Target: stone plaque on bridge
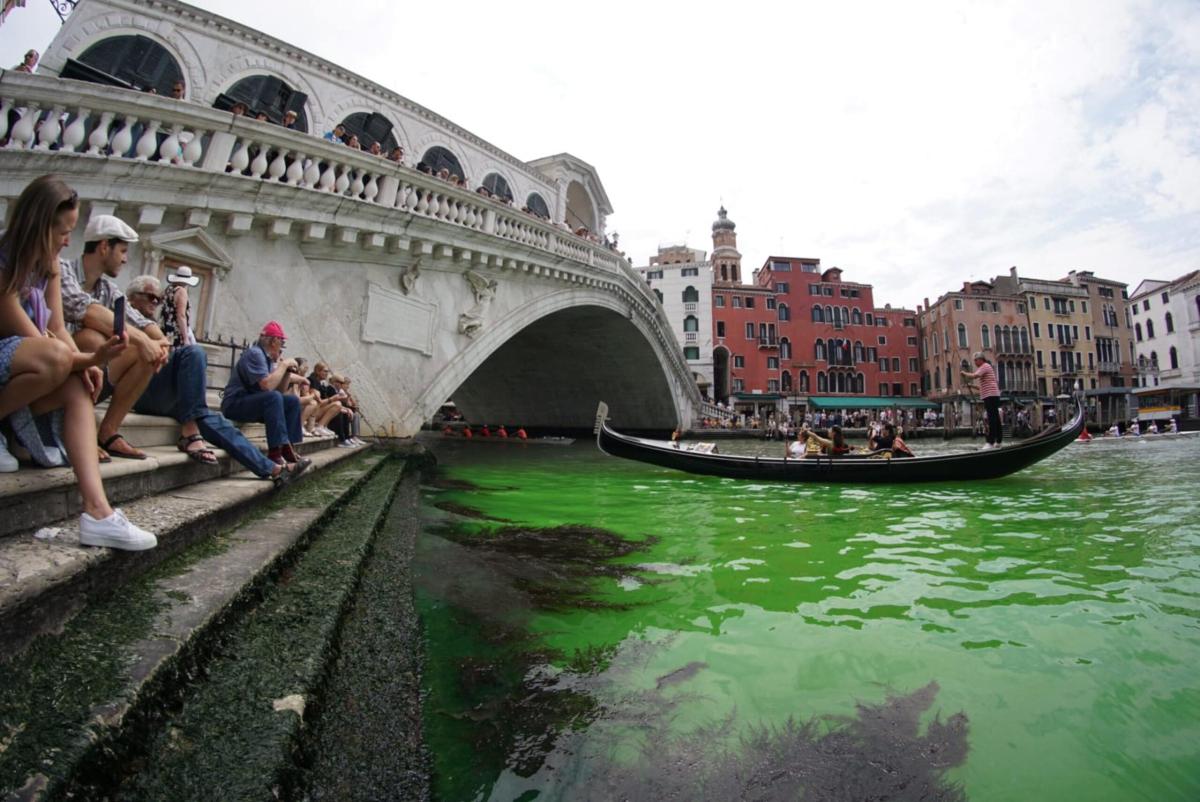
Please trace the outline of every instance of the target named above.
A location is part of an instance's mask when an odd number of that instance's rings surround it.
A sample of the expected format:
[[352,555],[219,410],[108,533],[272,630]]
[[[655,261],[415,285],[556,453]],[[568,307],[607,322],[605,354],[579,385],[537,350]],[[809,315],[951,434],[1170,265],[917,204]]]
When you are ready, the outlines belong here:
[[434,324],[437,313],[437,305],[411,298],[370,282],[361,336],[362,341],[384,343],[416,351],[428,356],[432,355]]

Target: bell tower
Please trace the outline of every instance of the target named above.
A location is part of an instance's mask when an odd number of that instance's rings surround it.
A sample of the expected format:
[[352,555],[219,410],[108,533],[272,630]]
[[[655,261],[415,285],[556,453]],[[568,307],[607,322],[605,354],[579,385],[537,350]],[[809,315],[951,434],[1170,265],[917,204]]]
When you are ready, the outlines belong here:
[[718,218],[712,225],[713,250],[711,257],[714,285],[741,284],[740,271],[741,255],[736,246],[736,224],[728,218],[726,209],[722,206],[718,212]]

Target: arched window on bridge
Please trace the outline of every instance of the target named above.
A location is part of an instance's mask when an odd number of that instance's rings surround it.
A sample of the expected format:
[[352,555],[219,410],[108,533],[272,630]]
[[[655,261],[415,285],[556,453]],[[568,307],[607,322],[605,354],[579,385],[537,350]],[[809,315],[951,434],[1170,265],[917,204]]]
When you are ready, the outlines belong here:
[[513,194],[507,182],[500,174],[494,172],[488,174],[482,182],[482,186],[488,190],[492,196],[506,200],[513,201]]
[[536,192],[530,194],[526,201],[526,208],[535,215],[544,219],[550,220],[550,212],[545,200]]
[[682,293],[682,301],[685,303],[697,303],[699,300],[699,294],[697,289],[693,286],[689,285]]
[[293,111],[297,114],[296,129],[305,133],[309,130],[307,117],[304,106],[307,99],[306,95],[293,89],[280,78],[269,75],[254,75],[242,79],[217,97],[213,104],[214,108],[228,111],[238,102],[245,104],[248,109],[247,116],[252,117],[259,112],[265,113],[271,122],[281,123],[285,112]]
[[790,321],[790,311],[787,304],[779,304],[778,309],[778,321]]
[[818,361],[826,361],[827,357],[825,344],[823,340],[817,338],[814,348],[814,358]]
[[81,54],[78,60],[69,59],[61,72],[61,77],[119,86],[139,90],[153,89],[159,94],[169,98],[175,82],[183,80],[183,72],[175,59],[164,47],[148,37],[137,35],[120,35],[107,38],[91,46]]
[[818,372],[817,377],[817,392],[828,392],[828,380],[826,374],[823,372]]
[[986,350],[991,348],[991,340],[989,327],[985,324],[981,326],[981,345],[982,349]]
[[368,150],[373,143],[378,142],[381,146],[383,153],[388,154],[399,144],[393,133],[393,124],[383,115],[376,113],[357,112],[346,117],[341,123],[345,128],[348,140],[350,135],[357,136],[360,144],[364,150]]
[[812,321],[820,323],[820,322],[824,322],[824,317],[822,307],[818,305],[814,305],[812,311]]
[[438,174],[444,167],[452,177],[456,175],[465,179],[464,171],[457,157],[447,149],[439,146],[435,146],[428,149],[420,160],[428,166],[434,175]]
[[689,315],[684,318],[684,332],[698,332],[698,320],[696,316],[692,315]]
[[966,326],[961,322],[957,324],[957,330],[958,346],[960,349],[964,349],[968,348],[968,340]]

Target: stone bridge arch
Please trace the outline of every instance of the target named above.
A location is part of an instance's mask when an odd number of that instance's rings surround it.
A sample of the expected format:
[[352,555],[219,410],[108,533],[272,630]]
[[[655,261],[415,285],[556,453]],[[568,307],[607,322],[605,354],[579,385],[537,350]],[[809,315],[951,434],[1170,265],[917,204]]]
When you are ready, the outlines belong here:
[[417,399],[409,426],[427,419],[450,397],[471,422],[518,424],[528,427],[577,428],[589,426],[599,400],[607,401],[613,422],[625,430],[670,430],[689,418],[686,390],[664,368],[671,362],[660,350],[659,342],[640,316],[630,315],[628,305],[610,292],[577,289],[561,291],[526,304],[492,325],[456,355]]

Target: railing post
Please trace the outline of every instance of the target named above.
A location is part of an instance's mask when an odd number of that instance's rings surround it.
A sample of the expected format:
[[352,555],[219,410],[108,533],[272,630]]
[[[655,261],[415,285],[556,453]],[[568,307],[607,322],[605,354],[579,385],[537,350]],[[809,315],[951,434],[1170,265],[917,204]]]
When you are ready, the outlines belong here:
[[237,138],[232,132],[222,131],[217,131],[212,134],[207,151],[202,162],[201,169],[212,172],[224,173],[230,161]]

